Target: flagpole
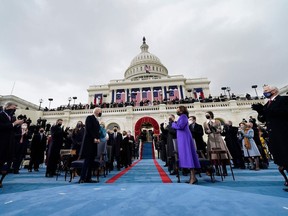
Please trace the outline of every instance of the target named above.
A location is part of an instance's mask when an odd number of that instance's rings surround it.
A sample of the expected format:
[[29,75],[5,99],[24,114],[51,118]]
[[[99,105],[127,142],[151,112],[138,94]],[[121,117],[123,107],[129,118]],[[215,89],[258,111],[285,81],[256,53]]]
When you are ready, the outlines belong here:
[[11,94],[12,96],[14,89],[15,85],[15,81],[14,80],[13,86],[11,90],[10,96]]

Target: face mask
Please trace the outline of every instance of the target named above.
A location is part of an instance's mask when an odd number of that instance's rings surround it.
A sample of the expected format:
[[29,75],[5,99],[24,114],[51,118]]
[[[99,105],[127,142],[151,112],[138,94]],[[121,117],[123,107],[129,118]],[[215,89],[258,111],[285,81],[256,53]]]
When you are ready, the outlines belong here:
[[102,115],[102,113],[98,113],[98,117],[101,117]]
[[60,123],[56,124],[60,127],[62,126],[62,123]]
[[263,94],[265,98],[271,98],[272,94],[271,92],[264,92]]
[[169,118],[169,122],[173,122],[173,119],[171,118]]
[[117,132],[117,129],[114,129],[114,132]]
[[208,115],[206,115],[206,119],[210,119],[210,116]]
[[190,125],[191,124],[194,122],[191,120],[188,121]]
[[10,116],[13,116],[14,115],[16,110],[14,109],[8,109],[4,111]]
[[179,112],[175,113],[179,116],[182,114]]
[[27,125],[22,125],[21,128],[23,129],[27,129]]
[[40,130],[40,133],[44,133],[44,130]]

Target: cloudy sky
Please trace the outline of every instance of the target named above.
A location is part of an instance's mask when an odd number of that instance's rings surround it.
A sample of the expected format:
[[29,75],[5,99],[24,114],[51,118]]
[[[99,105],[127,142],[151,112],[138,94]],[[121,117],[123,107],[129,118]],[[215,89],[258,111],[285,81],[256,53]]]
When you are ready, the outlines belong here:
[[288,0],[282,0],[24,0],[0,0],[0,95],[6,95],[13,94],[38,105],[40,98],[44,99],[42,106],[48,106],[48,98],[54,98],[51,107],[69,103],[67,97],[78,96],[77,102],[87,103],[88,98],[87,89],[90,85],[97,85],[106,84],[112,79],[123,79],[125,71],[134,57],[139,54],[143,35],[146,39],[150,53],[155,54],[167,68],[170,75],[182,74],[188,78],[206,77],[211,81],[210,90],[213,95],[220,95],[222,86],[228,86],[234,94],[256,93],[250,86],[255,84],[259,86],[258,91],[260,95],[262,84],[270,84],[282,87],[287,85],[288,59]]

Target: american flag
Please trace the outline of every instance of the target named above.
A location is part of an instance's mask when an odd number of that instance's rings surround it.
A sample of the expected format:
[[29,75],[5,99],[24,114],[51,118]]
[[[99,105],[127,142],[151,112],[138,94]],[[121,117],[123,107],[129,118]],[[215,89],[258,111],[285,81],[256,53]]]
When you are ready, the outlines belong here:
[[172,89],[174,90],[170,90],[169,95],[170,100],[172,100],[178,98],[179,100],[179,93],[178,89]]
[[145,64],[145,69],[146,73],[149,73],[150,75],[150,66],[146,65]]
[[[194,96],[197,100],[200,96],[203,100],[204,99],[204,95],[203,90],[202,88],[194,88],[193,94],[194,92]],[[198,95],[199,93],[199,97]]]
[[99,104],[97,105],[102,104],[102,97],[103,99],[102,94],[95,94],[94,97],[94,105]]
[[116,102],[118,103],[127,101],[125,99],[125,92],[120,92],[122,93],[118,92],[117,91],[116,98]]

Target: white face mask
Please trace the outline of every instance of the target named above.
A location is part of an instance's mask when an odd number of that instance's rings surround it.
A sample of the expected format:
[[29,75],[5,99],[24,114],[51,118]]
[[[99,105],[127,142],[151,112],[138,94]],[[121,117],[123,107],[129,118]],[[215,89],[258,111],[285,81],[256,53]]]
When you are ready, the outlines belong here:
[[191,120],[187,121],[189,122],[189,125],[193,123],[193,121]]
[[21,128],[23,129],[27,129],[27,125],[22,125]]

